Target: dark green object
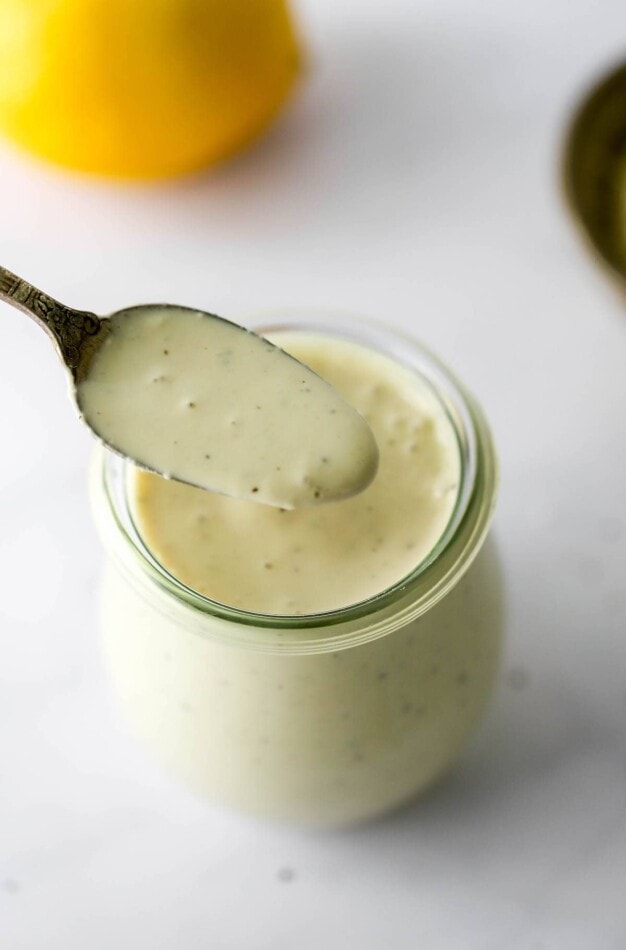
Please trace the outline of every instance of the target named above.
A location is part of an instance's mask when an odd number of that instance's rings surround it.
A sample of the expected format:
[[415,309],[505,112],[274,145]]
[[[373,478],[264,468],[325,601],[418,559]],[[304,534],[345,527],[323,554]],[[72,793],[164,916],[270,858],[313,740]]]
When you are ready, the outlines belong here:
[[566,194],[572,211],[582,226],[585,235],[602,260],[621,281],[626,280],[626,64],[623,64],[603,79],[585,99],[575,115],[566,140],[563,171]]

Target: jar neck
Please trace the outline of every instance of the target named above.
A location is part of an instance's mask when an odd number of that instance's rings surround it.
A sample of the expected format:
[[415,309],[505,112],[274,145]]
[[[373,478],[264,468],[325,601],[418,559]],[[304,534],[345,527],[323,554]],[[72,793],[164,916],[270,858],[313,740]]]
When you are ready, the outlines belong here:
[[275,616],[231,608],[198,594],[166,571],[144,544],[132,517],[128,496],[128,465],[105,450],[100,450],[94,467],[93,486],[96,518],[107,549],[130,580],[151,598],[158,598],[160,609],[179,615],[184,610],[186,626],[191,625],[204,635],[223,636],[232,645],[234,639],[257,647],[265,641],[296,648],[298,653],[337,648],[338,644],[354,644],[381,636],[423,614],[454,586],[475,558],[486,535],[493,511],[497,484],[497,466],[490,432],[477,402],[439,360],[410,337],[362,320],[309,318],[290,315],[289,323],[278,321],[255,328],[264,335],[304,332],[351,341],[382,353],[419,376],[435,393],[456,433],[461,463],[461,477],[454,509],[446,527],[433,548],[409,575],[393,586],[357,604],[323,613],[294,616]]

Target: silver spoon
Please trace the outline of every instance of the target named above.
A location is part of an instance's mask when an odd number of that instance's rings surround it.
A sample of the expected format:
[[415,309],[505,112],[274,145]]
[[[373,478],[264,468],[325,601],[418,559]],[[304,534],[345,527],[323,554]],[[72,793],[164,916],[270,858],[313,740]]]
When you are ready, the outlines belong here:
[[377,445],[366,421],[328,384],[307,367],[264,338],[213,314],[166,304],[132,307],[105,318],[67,307],[0,266],[0,299],[30,315],[51,337],[70,376],[70,391],[82,419],[104,445],[145,469],[202,488],[287,509],[347,497],[365,488],[373,480],[378,464]]
[[75,310],[60,303],[3,267],[0,267],[0,299],[22,311],[35,320],[51,337],[59,353],[75,384],[81,382],[87,375],[89,364],[104,341],[109,329],[108,321],[88,312]]

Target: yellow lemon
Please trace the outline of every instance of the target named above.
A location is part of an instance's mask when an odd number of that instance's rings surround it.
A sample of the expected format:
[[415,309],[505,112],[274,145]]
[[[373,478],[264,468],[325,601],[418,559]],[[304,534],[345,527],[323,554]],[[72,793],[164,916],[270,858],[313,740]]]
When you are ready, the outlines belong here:
[[254,138],[278,111],[298,71],[300,50],[286,0],[0,0],[0,130],[20,146],[62,165],[88,172],[128,177],[154,177],[182,173],[222,159]]

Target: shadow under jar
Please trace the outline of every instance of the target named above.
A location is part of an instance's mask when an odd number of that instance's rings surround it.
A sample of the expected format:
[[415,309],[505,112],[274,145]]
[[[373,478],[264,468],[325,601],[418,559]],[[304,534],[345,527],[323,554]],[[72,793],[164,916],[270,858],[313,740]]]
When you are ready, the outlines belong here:
[[[289,318],[289,323],[260,327],[259,331],[286,346],[312,337],[383,356],[402,384],[426,393],[450,432],[459,466],[449,510],[438,532],[401,577],[343,605],[295,614],[231,606],[196,590],[178,576],[148,541],[133,504],[137,472],[105,450],[98,450],[93,471],[94,515],[108,558],[102,592],[101,611],[106,652],[115,692],[134,733],[150,746],[165,768],[214,801],[265,817],[309,824],[341,825],[374,817],[414,797],[450,767],[481,716],[495,680],[502,635],[503,594],[499,560],[492,540],[485,543],[495,501],[497,466],[489,429],[475,400],[439,361],[410,338],[362,320]],[[245,524],[238,524],[242,546],[256,543],[253,527],[247,542]],[[332,571],[340,591],[342,565]],[[381,477],[385,460],[380,431]],[[306,581],[315,589],[319,579],[312,574]],[[242,587],[246,563],[242,550]]]

